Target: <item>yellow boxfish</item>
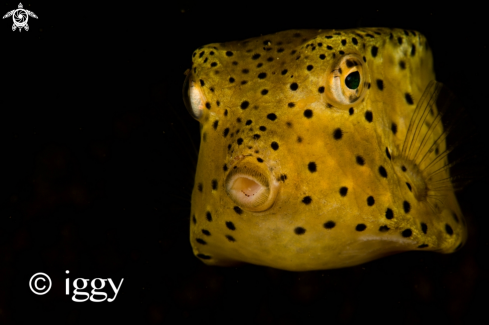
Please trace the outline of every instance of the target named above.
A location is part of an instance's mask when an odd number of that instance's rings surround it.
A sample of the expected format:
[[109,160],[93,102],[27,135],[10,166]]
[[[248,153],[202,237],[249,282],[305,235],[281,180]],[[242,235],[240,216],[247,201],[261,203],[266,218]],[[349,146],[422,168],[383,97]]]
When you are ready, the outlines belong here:
[[200,123],[201,142],[191,203],[190,240],[195,255],[208,265],[230,266],[247,263],[294,271],[320,270],[353,266],[392,254],[412,250],[450,253],[460,248],[467,239],[466,223],[454,193],[455,187],[450,171],[446,138],[451,126],[443,123],[445,105],[440,106],[437,101],[443,86],[435,80],[432,53],[425,37],[417,31],[385,28],[360,28],[347,30],[291,30],[241,41],[209,44],[198,49],[192,54],[192,68],[187,70],[183,91],[184,102],[191,115]]

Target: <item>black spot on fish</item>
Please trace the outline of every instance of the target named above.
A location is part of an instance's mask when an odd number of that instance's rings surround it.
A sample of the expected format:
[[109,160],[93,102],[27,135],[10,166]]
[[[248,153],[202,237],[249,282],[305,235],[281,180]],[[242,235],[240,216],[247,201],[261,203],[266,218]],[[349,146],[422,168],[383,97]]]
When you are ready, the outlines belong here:
[[391,130],[395,136],[396,132],[397,134],[397,124],[393,122],[391,126]]
[[403,204],[403,208],[405,212],[405,213],[409,213],[409,212],[411,208],[410,203],[408,201],[404,201]]
[[227,228],[231,230],[235,230],[236,229],[233,223],[234,222],[226,221],[225,223]]
[[245,109],[249,107],[249,102],[247,101],[243,101],[240,106],[242,108],[240,109]]
[[365,163],[364,158],[361,156],[356,156],[356,160],[357,164],[363,166]]
[[374,198],[373,196],[369,196],[367,199],[367,202],[368,206],[373,206],[375,202]]
[[422,232],[425,234],[427,234],[427,228],[428,228],[426,224],[422,222],[421,225]]
[[333,221],[329,221],[325,223],[324,224],[324,228],[329,229],[331,229],[335,227],[335,222]]
[[402,236],[405,237],[410,237],[412,234],[412,230],[410,229],[404,229],[406,230],[402,231]]
[[384,89],[383,80],[379,79],[376,80],[376,81],[378,89],[381,90],[383,90]]
[[373,115],[371,111],[366,111],[365,114],[365,118],[369,123],[372,122],[373,118]]
[[[372,58],[373,57],[375,58],[377,56],[378,52],[378,47],[374,46],[372,46],[371,51]],[[369,35],[368,33],[367,35]]]
[[453,230],[449,224],[446,224],[445,227],[446,233],[449,235],[453,235]]
[[202,259],[206,259],[205,260],[211,259],[211,256],[206,255],[202,254],[197,254],[197,258],[198,257]]
[[408,104],[413,105],[414,103],[412,97],[409,93],[406,93],[405,95],[405,99]]
[[206,245],[207,244],[203,239],[197,238],[196,237],[196,241],[201,244]]
[[357,230],[355,231],[364,231],[366,229],[366,225],[364,224],[358,224],[355,229]]
[[267,115],[267,118],[272,121],[276,120],[277,116],[273,113],[271,113]]
[[339,128],[338,128],[334,130],[333,135],[334,139],[337,140],[341,139],[343,134],[342,130]]
[[308,164],[308,168],[311,173],[315,172],[317,171],[317,167],[315,162],[311,162]]

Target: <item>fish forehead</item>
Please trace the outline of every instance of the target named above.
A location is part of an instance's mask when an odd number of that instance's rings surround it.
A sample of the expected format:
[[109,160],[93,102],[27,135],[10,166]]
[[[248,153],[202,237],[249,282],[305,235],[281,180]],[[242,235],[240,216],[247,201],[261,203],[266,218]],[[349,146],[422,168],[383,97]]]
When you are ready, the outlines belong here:
[[[195,51],[192,56],[192,72],[195,80],[202,82],[211,108],[224,108],[222,112],[235,111],[244,118],[251,116],[258,118],[267,116],[258,114],[252,110],[271,107],[282,108],[293,104],[295,108],[308,106],[320,109],[331,103],[318,93],[320,87],[326,87],[324,77],[334,64],[345,54],[356,54],[360,56],[369,70],[366,80],[370,87],[375,87],[379,80],[386,86],[384,92],[369,93],[366,99],[368,106],[375,102],[377,106],[391,106],[384,114],[395,115],[402,122],[400,126],[400,139],[415,106],[407,105],[404,99],[406,92],[412,97],[419,98],[427,83],[434,78],[431,52],[423,35],[418,32],[399,29],[377,28],[363,28],[344,30],[291,30],[241,41],[209,44]],[[300,87],[292,93],[290,87],[294,82]],[[245,101],[251,109],[245,111],[240,108]],[[223,113],[212,111],[210,115]]]
[[[416,234],[423,232],[415,215],[432,215],[428,207],[415,204],[396,176],[391,156],[398,154],[417,101],[429,81],[434,80],[431,53],[424,37],[418,32],[399,29],[363,28],[348,30],[292,30],[236,42],[208,44],[193,53],[191,75],[193,81],[200,84],[207,101],[201,123],[201,144],[192,201],[191,241],[195,254],[209,264],[225,265],[240,261],[294,270],[322,269],[355,265],[393,252],[406,250],[406,245],[416,243]],[[272,207],[262,212],[252,212],[239,208],[226,194],[225,184],[226,175],[243,157],[263,166],[282,187]],[[354,103],[350,109],[335,107],[319,88],[328,86],[325,77],[342,56],[355,54],[369,68],[364,80],[368,92],[360,103]],[[406,228],[415,233],[409,239],[398,234]],[[324,230],[333,224],[336,231]],[[395,229],[386,233],[380,229]]]
[[[245,92],[261,85],[275,85],[282,84],[285,78],[291,78],[290,72],[284,78],[281,73],[285,68],[295,73],[294,78],[305,79],[313,78],[318,75],[324,74],[324,70],[345,53],[357,53],[368,58],[375,52],[378,59],[366,62],[370,69],[374,68],[373,74],[381,72],[374,69],[386,66],[384,61],[402,57],[406,60],[418,60],[426,56],[422,51],[419,56],[409,54],[416,54],[416,48],[420,47],[429,50],[424,36],[418,32],[398,29],[376,28],[362,28],[360,29],[338,30],[291,30],[240,41],[210,44],[195,50],[192,56],[193,72],[196,79],[204,79],[216,86],[219,85],[225,89],[238,89]],[[258,75],[263,72],[267,73],[267,77],[262,79],[257,84]],[[233,77],[238,82],[229,84],[229,77]],[[390,78],[403,78],[394,74]],[[314,65],[312,70],[306,69],[310,65]],[[246,85],[242,85],[242,81],[247,81]]]

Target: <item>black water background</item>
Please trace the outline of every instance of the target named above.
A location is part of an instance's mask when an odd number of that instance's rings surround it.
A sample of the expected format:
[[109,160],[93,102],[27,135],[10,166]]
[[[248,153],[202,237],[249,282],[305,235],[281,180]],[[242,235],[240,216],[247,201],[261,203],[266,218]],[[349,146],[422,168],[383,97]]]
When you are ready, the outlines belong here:
[[[393,256],[349,269],[294,273],[249,265],[239,268],[208,268],[192,255],[188,237],[189,211],[195,155],[191,149],[190,137],[198,146],[198,124],[187,115],[181,100],[181,86],[193,49],[208,43],[241,39],[293,28],[339,29],[360,26],[397,27],[418,30],[427,36],[434,53],[437,78],[448,85],[465,104],[474,121],[474,128],[480,129],[482,144],[487,143],[486,94],[488,74],[485,18],[473,8],[412,6],[407,3],[405,8],[380,8],[340,4],[309,5],[300,1],[290,6],[283,3],[271,8],[260,4],[229,4],[184,2],[157,6],[143,3],[105,7],[74,4],[59,6],[32,3],[30,8],[40,19],[29,18],[30,31],[18,33],[10,30],[11,21],[2,20],[0,27],[2,78],[0,105],[2,175],[0,205],[0,324],[27,324],[47,320],[52,323],[79,324],[106,322],[134,324],[165,324],[176,318],[181,321],[250,322],[277,324],[297,324],[318,319],[334,324],[353,324],[373,320],[402,324],[443,322],[449,324],[489,322],[485,309],[489,275],[486,197],[489,193],[484,182],[476,182],[458,196],[469,222],[469,242],[459,253],[448,255],[413,252]],[[113,303],[74,303],[64,293],[65,270],[70,270],[70,277],[124,279],[120,294]],[[36,271],[50,274],[54,284],[50,294],[35,297],[29,290],[28,280]],[[10,3],[1,6],[2,14],[18,6]]]

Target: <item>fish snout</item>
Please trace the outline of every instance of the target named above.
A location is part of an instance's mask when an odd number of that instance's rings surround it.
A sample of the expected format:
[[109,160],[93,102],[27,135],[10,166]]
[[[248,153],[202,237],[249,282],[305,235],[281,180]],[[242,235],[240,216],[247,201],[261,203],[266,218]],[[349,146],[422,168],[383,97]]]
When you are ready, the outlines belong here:
[[225,187],[227,195],[241,208],[245,210],[258,212],[267,210],[273,205],[280,187],[280,182],[277,181],[269,169],[266,164],[257,162],[253,157],[245,157],[237,162],[230,170],[225,180]]

